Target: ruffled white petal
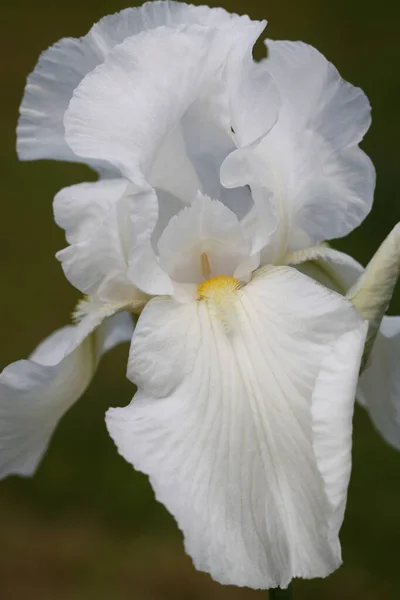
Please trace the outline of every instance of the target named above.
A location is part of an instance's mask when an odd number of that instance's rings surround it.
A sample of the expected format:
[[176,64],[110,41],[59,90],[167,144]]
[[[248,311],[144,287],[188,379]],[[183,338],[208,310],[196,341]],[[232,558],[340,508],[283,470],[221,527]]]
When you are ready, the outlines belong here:
[[54,212],[56,222],[65,229],[67,239],[71,245],[57,253],[57,258],[61,261],[65,275],[73,285],[86,294],[95,295],[102,300],[135,305],[136,301],[142,304],[143,294],[138,288],[150,293],[169,293],[172,289],[169,277],[159,267],[152,245],[153,236],[158,226],[165,227],[166,222],[181,205],[178,201],[163,193],[161,210],[159,210],[157,197],[154,191],[140,192],[125,179],[109,179],[91,183],[85,183],[65,188],[58,193],[54,200]]
[[[183,283],[198,283],[207,278],[222,275],[233,276],[243,261],[249,258],[251,247],[245,239],[239,222],[235,214],[220,202],[199,194],[191,206],[184,209],[176,216],[172,218],[163,233],[158,243],[160,265],[171,277],[175,281]],[[250,276],[251,271],[246,275]]]
[[[89,159],[100,159],[111,162],[129,178],[140,185],[145,181],[176,196],[185,202],[199,189],[214,198],[221,198],[226,191],[221,189],[219,169],[226,156],[236,148],[231,128],[245,104],[247,111],[253,85],[252,78],[263,88],[271,105],[272,118],[264,116],[263,131],[271,126],[276,117],[276,103],[271,91],[271,77],[264,72],[263,78],[253,75],[256,67],[250,63],[252,77],[246,78],[241,63],[251,56],[251,48],[266,23],[234,21],[221,28],[190,26],[178,30],[171,27],[160,27],[129,38],[111,52],[103,64],[85,78],[76,90],[65,118],[67,141],[76,153]],[[242,101],[234,101],[243,95]]]
[[[358,147],[347,148],[333,154],[330,147],[322,139],[308,140],[304,136],[305,148],[297,155],[298,161],[295,167],[298,184],[297,192],[292,189],[288,195],[293,198],[289,206],[293,207],[290,221],[294,224],[288,230],[287,246],[292,249],[300,248],[326,240],[345,236],[358,226],[368,214],[372,205],[375,186],[375,170],[369,157]],[[302,163],[305,154],[307,164]]]
[[260,588],[285,587],[293,577],[325,576],[340,564],[338,533],[343,514],[350,468],[351,423],[355,389],[365,335],[365,325],[348,302],[291,268],[270,268],[263,271],[231,299],[231,309],[237,316],[235,324],[228,331],[212,304],[203,301],[179,304],[170,299],[153,299],[141,315],[132,343],[128,375],[138,386],[137,394],[129,407],[107,411],[107,426],[121,454],[137,468],[149,475],[157,496],[175,517],[184,533],[186,550],[192,557],[197,568],[208,572],[219,582]]
[[148,2],[139,7],[129,8],[115,14],[107,16],[94,25],[87,35],[78,39],[66,38],[59,41],[42,54],[33,72],[29,76],[20,110],[21,114],[17,132],[18,140],[17,147],[20,160],[30,160],[48,158],[77,161],[82,159],[74,154],[65,142],[63,121],[64,115],[75,89],[86,75],[102,62],[113,47],[122,42],[128,37],[162,25],[175,26],[194,24],[205,26],[223,27],[230,26],[239,30],[249,26],[250,22],[249,18],[230,14],[222,9],[211,9],[205,6],[197,7],[178,2],[163,1]]
[[17,130],[17,150],[20,160],[32,160],[46,158],[73,161],[80,161],[65,142],[63,118],[74,90],[86,74],[104,60],[104,56],[101,46],[96,44],[94,37],[89,34],[81,39],[67,38],[61,40],[52,46],[42,54],[33,72],[29,75],[20,109],[20,117]]
[[91,183],[82,183],[65,188],[56,194],[53,204],[54,217],[57,224],[65,230],[67,241],[71,244],[75,244],[97,235],[97,231],[102,224],[110,222],[110,212],[114,211],[116,205],[127,189],[128,181],[121,179],[110,179]]
[[[57,258],[61,261],[64,272],[69,281],[82,292],[89,295],[98,294],[102,297],[101,287],[109,288],[109,281],[120,287],[120,297],[124,296],[125,288],[128,283],[126,275],[128,260],[129,242],[125,239],[129,236],[127,218],[129,199],[126,180],[107,180],[91,184],[83,184],[62,190],[55,200],[54,209],[57,223],[65,227],[71,245],[57,253]],[[134,289],[132,284],[130,294],[134,295]],[[102,299],[109,300],[108,296]]]
[[362,90],[343,80],[337,70],[323,55],[310,45],[300,42],[267,40],[268,57],[265,62],[265,66],[274,79],[281,95],[283,104],[281,117],[296,131],[304,132],[310,129],[320,135],[333,149],[338,150],[356,145],[360,142],[370,126],[371,121],[369,101]]
[[183,116],[188,108],[204,92],[223,64],[234,38],[216,29],[207,29],[194,26],[178,30],[168,27],[162,27],[141,33],[127,39],[110,53],[103,64],[86,76],[75,91],[64,119],[67,143],[81,157],[109,161],[131,179],[140,184],[144,176],[148,176],[157,151],[168,134]]
[[[100,300],[134,305],[143,301],[143,294],[128,275],[131,254],[135,256],[141,253],[137,249],[146,233],[145,222],[149,222],[148,228],[152,233],[157,219],[156,199],[152,202],[156,204],[152,211],[147,211],[146,195],[138,192],[123,179],[110,180],[81,184],[64,189],[56,195],[54,202],[54,210],[56,222],[65,229],[67,238],[71,245],[57,253],[57,258],[61,261],[64,272],[69,281],[83,293],[96,296]],[[153,275],[149,271],[148,278]]]
[[288,243],[294,248],[303,246],[302,235],[308,235],[311,243],[345,235],[358,226],[368,213],[372,204],[375,179],[373,166],[369,159],[357,146],[368,129],[371,121],[369,102],[362,90],[351,85],[343,80],[333,65],[311,46],[302,43],[267,40],[268,58],[264,64],[274,78],[280,92],[283,103],[275,133],[277,138],[264,148],[267,154],[276,153],[276,166],[286,182],[291,178],[292,184],[286,184],[286,198],[282,198],[288,212],[292,213]]
[[368,412],[375,426],[385,440],[396,449],[400,451],[400,374],[399,367],[400,345],[400,317],[393,317],[389,316],[383,318],[380,329],[375,341],[368,363],[360,379],[358,391],[358,398]]
[[100,319],[92,319],[90,325],[86,322],[76,326],[65,327],[55,332],[38,346],[28,360],[21,360],[7,366],[0,375],[0,478],[10,474],[29,475],[33,473],[46,449],[56,425],[63,415],[83,393],[94,375],[99,359],[103,353],[117,344],[130,340],[132,333],[132,320],[128,314],[120,313],[105,321],[98,329],[91,333],[105,315],[100,315]]
[[[204,89],[202,94],[188,110],[182,120],[182,129],[186,145],[187,153],[195,167],[201,182],[201,190],[212,198],[220,199],[232,208],[236,205],[238,215],[246,214],[251,205],[245,197],[244,190],[240,190],[233,199],[234,192],[227,193],[220,183],[220,168],[224,160],[236,147],[237,143],[260,136],[268,130],[275,121],[279,103],[272,77],[267,73],[262,78],[257,75],[257,67],[252,58],[252,49],[255,42],[265,28],[266,22],[255,21],[239,28],[236,24],[219,32],[218,37],[223,42],[218,51],[221,57],[226,56],[226,62],[221,70]],[[257,120],[257,126],[251,127]],[[211,44],[209,52],[213,52]]]
[[222,168],[223,182],[230,186],[248,184],[265,195],[264,204],[272,200],[279,218],[279,226],[275,236],[269,240],[270,250],[268,260],[281,261],[287,249],[296,250],[329,239],[344,236],[361,223],[371,208],[375,182],[374,168],[370,160],[357,146],[368,128],[370,121],[370,105],[362,91],[343,81],[334,67],[311,46],[295,42],[268,42],[269,56],[262,64],[273,77],[280,93],[282,104],[276,124],[260,141],[239,149],[228,157]]

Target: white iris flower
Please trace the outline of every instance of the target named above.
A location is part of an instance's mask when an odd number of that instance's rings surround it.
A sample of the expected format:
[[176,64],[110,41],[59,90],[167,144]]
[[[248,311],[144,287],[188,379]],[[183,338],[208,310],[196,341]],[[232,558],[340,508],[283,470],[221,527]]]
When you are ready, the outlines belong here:
[[[362,91],[343,81],[334,67],[311,46],[293,42],[268,42],[268,58],[256,64],[252,58],[252,46],[266,25],[224,11],[170,2],[153,2],[102,19],[81,39],[63,39],[44,53],[28,80],[18,128],[18,153],[22,160],[49,158],[85,162],[99,171],[100,181],[71,186],[58,193],[54,202],[55,221],[65,229],[69,246],[57,255],[70,282],[88,296],[76,309],[77,324],[52,335],[27,360],[12,364],[0,375],[0,474],[34,472],[59,418],[86,389],[102,353],[114,344],[132,337],[131,312],[140,314],[129,353],[128,376],[139,388],[130,406],[107,411],[107,427],[121,454],[138,469],[148,474],[156,494],[174,516],[185,536],[185,546],[198,569],[209,572],[218,582],[261,588],[286,587],[292,578],[326,576],[342,562],[338,534],[342,522],[350,473],[353,405],[369,319],[379,324],[385,305],[378,290],[367,315],[354,298],[360,294],[352,287],[363,269],[349,257],[319,244],[324,240],[344,236],[361,223],[373,205],[374,168],[358,145],[370,124],[370,106]],[[389,318],[383,324],[364,376],[363,400],[388,441],[399,444],[399,416],[393,417],[397,395],[390,376],[381,381],[382,354],[399,342],[400,321]],[[393,252],[390,265],[398,264],[398,252]]]

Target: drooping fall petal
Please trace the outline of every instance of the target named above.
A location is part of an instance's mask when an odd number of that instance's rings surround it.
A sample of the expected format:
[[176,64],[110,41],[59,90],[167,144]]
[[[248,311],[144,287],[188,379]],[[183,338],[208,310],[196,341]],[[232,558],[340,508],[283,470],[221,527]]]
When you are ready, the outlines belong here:
[[119,343],[130,340],[132,333],[132,320],[127,313],[120,313],[106,320],[100,325],[101,320],[108,315],[101,312],[88,320],[76,326],[70,326],[59,329],[41,343],[27,360],[21,360],[8,365],[0,375],[0,478],[10,474],[31,475],[37,467],[47,447],[56,425],[63,415],[82,395],[92,379],[102,354]]
[[343,517],[351,460],[351,426],[355,389],[367,327],[347,300],[290,268],[269,268],[260,272],[247,286],[239,290],[227,279],[202,284],[211,286],[207,298],[183,304],[161,298],[150,301],[141,316],[132,342],[128,375],[138,386],[138,393],[128,407],[107,411],[107,426],[121,454],[138,469],[149,475],[157,497],[173,514],[184,533],[186,550],[192,557],[197,568],[209,572],[218,582],[261,588],[286,587],[293,577],[326,576],[341,563],[338,533]]

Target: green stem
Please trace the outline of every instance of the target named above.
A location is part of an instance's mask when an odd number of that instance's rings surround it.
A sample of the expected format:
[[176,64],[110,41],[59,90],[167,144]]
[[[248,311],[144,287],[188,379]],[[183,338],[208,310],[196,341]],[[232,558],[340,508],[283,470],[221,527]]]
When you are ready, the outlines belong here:
[[291,600],[293,599],[292,588],[292,582],[287,589],[275,588],[269,590],[269,599],[272,600]]

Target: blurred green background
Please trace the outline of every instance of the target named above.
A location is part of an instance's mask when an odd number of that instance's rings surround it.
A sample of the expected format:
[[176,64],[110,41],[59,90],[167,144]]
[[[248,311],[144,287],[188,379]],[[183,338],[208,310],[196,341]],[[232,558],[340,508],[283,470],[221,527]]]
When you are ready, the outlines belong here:
[[[126,345],[106,356],[91,388],[63,420],[35,478],[27,480],[13,477],[0,484],[0,600],[151,600],[249,599],[266,598],[267,593],[220,586],[206,575],[195,572],[183,548],[178,530],[164,508],[156,503],[146,478],[134,472],[117,454],[104,426],[104,412],[108,407],[128,404],[134,389],[125,379]],[[52,162],[18,163],[15,152],[15,125],[26,76],[31,71],[40,52],[63,36],[82,36],[98,18],[128,6],[115,0],[71,0],[67,2],[15,0],[3,4],[1,11],[1,97],[0,182],[2,199],[0,249],[1,279],[1,366],[27,355],[44,336],[66,323],[79,295],[67,282],[53,254],[64,245],[63,232],[53,224],[51,203],[55,192],[64,186],[93,177],[85,167]],[[345,79],[364,88],[373,106],[373,126],[363,145],[377,167],[378,179],[374,210],[361,227],[337,246],[365,263],[400,216],[399,199],[400,82],[399,3],[382,0],[378,3],[366,0],[247,0],[226,0],[221,3],[226,9],[269,20],[268,35],[273,38],[299,39],[317,46],[338,68]],[[295,583],[295,599],[333,599],[392,600],[400,598],[399,546],[400,542],[400,457],[378,437],[362,409],[355,410],[354,464],[347,513],[341,536],[345,565],[329,579]],[[398,291],[389,312],[399,312],[400,304]]]

